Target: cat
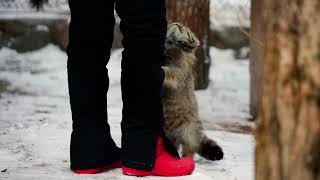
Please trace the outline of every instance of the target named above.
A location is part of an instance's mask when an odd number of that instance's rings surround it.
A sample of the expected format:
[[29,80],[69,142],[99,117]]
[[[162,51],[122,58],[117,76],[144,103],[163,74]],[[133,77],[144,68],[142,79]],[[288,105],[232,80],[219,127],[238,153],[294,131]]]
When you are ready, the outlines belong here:
[[164,71],[165,75],[163,86],[163,104],[165,121],[164,122],[164,129],[168,137],[177,149],[182,145],[182,157],[193,157],[195,153],[209,160],[221,160],[224,154],[221,147],[216,142],[205,135],[202,123],[199,118],[197,102],[194,91],[194,78],[192,72],[192,70],[197,60],[195,54],[196,49],[200,45],[199,41],[188,27],[186,27],[179,23],[171,23],[168,27],[165,44],[165,64],[161,67]]

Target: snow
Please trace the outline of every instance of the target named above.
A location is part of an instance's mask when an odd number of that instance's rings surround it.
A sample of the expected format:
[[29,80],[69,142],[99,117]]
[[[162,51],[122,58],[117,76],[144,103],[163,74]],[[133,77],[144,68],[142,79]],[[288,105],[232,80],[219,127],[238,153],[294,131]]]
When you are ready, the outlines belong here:
[[249,27],[250,25],[250,11],[251,1],[249,0],[210,0],[210,15],[211,29],[213,29],[222,28],[228,26],[234,26],[239,27],[237,26]]
[[[0,2],[0,13],[1,11],[10,12],[36,12],[37,10],[36,8],[31,5],[31,3],[27,0],[3,0],[1,1]],[[69,11],[68,3],[67,0],[48,0],[48,2],[44,4],[41,10],[42,11],[50,11],[61,12],[63,13]]]
[[[250,27],[250,12],[251,0],[210,0],[210,14],[211,28],[213,29],[222,28],[226,26],[239,26]],[[68,18],[69,10],[68,5],[65,0],[58,0],[51,2],[50,0],[50,6],[46,5],[43,11],[38,12],[33,8],[30,7],[29,3],[26,3],[25,0],[16,1],[16,0],[11,2],[0,2],[0,19],[19,19],[28,17],[29,18],[46,18],[50,19],[54,18]]]
[[[76,175],[69,170],[69,145],[71,129],[71,118],[68,95],[66,65],[67,55],[55,46],[49,45],[39,50],[20,54],[13,50],[5,48],[0,49],[0,172],[0,179],[20,180],[65,179],[111,179],[128,180],[137,178],[123,175],[120,169],[96,175]],[[196,156],[196,170],[191,176],[179,177],[169,179],[198,180],[214,179],[233,180],[253,180],[253,155],[254,139],[251,133],[252,124],[245,119],[250,118],[248,110],[248,83],[249,77],[247,60],[238,61],[233,58],[232,51],[212,48],[210,52],[213,59],[210,71],[210,77],[212,81],[208,89],[195,92],[199,102],[200,116],[204,123],[208,136],[215,139],[223,147],[226,157],[221,161],[212,162]],[[117,144],[120,145],[121,131],[120,132],[121,110],[122,106],[120,88],[120,68],[121,50],[114,50],[108,65],[110,80],[110,87],[108,97],[108,109],[111,132]],[[162,177],[145,177],[150,180],[167,179]]]
[[66,13],[46,12],[42,12],[24,11],[19,12],[21,11],[16,12],[16,11],[11,12],[1,11],[1,8],[0,10],[0,19],[8,20],[25,19],[33,19],[37,20],[52,19],[67,19],[67,21],[70,17],[71,16]]
[[[249,60],[235,60],[233,54],[233,50],[221,50],[211,47],[210,51],[210,55],[212,59],[212,62],[209,76],[211,80],[208,89],[196,91],[197,98],[199,102],[199,109],[200,115],[206,126],[218,130],[227,128],[229,130],[235,125],[251,129],[253,128],[253,124],[246,120],[251,118],[249,111]],[[213,120],[216,123],[212,123]]]

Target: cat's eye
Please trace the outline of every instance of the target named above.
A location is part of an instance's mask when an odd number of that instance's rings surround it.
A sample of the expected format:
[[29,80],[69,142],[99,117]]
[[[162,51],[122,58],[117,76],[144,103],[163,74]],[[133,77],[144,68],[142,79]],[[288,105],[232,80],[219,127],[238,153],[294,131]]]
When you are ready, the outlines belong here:
[[185,51],[190,52],[192,51],[192,48],[191,47],[184,46],[181,48]]

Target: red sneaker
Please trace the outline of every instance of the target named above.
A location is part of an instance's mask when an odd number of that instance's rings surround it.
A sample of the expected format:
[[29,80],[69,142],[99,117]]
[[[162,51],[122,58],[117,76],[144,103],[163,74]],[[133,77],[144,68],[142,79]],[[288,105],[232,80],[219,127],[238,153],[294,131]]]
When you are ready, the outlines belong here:
[[107,171],[118,168],[121,168],[122,164],[120,160],[118,161],[113,163],[102,167],[90,169],[80,170],[72,170],[76,173],[79,174],[95,174]]
[[194,162],[192,158],[176,158],[171,155],[166,151],[164,147],[162,138],[159,137],[157,142],[156,153],[156,158],[154,168],[152,171],[140,170],[122,166],[122,170],[125,175],[138,176],[149,176],[153,175],[158,176],[181,176],[188,175],[192,173],[195,167],[195,166]]

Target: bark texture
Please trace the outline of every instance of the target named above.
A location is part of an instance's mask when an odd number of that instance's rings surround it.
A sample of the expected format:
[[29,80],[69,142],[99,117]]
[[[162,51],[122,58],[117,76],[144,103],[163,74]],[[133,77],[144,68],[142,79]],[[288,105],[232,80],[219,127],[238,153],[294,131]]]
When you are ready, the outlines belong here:
[[264,42],[264,23],[262,23],[263,19],[262,12],[263,8],[263,1],[259,0],[251,0],[251,28],[250,32],[251,34],[250,43],[250,47],[251,51],[250,52],[250,112],[253,119],[257,119],[256,118],[261,107],[261,103],[263,79],[262,77],[263,73],[263,46],[260,42]]
[[167,0],[167,18],[170,23],[175,22],[179,22],[191,28],[200,41],[201,45],[199,49],[197,50],[196,54],[198,61],[195,66],[194,70],[195,84],[195,89],[204,89],[208,87],[209,81],[209,73],[210,61],[208,40],[209,34],[209,0]]
[[265,0],[263,13],[266,24],[266,30],[263,69],[264,67],[264,74],[263,78],[264,84],[262,102],[262,110],[257,121],[256,136],[256,164],[255,175],[257,180],[320,180],[320,20],[320,1],[316,0]]

